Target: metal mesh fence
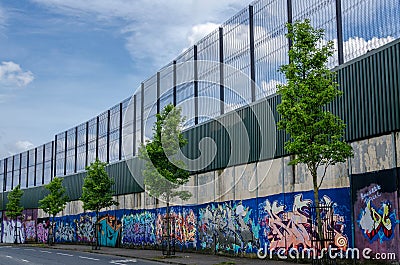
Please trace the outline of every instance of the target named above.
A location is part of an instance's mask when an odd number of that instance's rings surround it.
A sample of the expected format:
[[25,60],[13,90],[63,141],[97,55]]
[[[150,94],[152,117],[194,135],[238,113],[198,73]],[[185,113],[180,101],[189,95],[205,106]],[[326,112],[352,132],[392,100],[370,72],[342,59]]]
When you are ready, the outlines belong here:
[[[278,70],[281,65],[288,63],[289,42],[286,36],[286,23],[309,18],[313,26],[325,30],[325,41],[334,41],[336,51],[327,65],[331,68],[351,60],[398,38],[400,34],[400,24],[398,20],[400,9],[399,0],[305,0],[258,0],[253,2],[219,27],[189,48],[143,83],[134,95],[94,118],[78,126],[56,135],[54,141],[28,151],[1,160],[0,168],[1,187],[8,191],[20,183],[23,188],[46,184],[55,176],[62,176],[82,171],[97,157],[101,160],[111,163],[137,155],[140,144],[152,137],[152,128],[156,119],[155,115],[168,104],[174,104],[182,107],[182,115],[187,117],[184,129],[217,117],[224,113],[242,106],[248,102],[260,100],[276,92],[276,85],[285,83],[284,77]],[[235,70],[227,72],[218,63],[227,65]],[[197,98],[206,98],[213,99],[205,103]],[[248,77],[244,82],[240,77],[241,72]],[[211,61],[215,64],[202,64],[201,61]],[[257,85],[258,89],[254,90],[251,80]],[[239,91],[231,89],[239,86]]]

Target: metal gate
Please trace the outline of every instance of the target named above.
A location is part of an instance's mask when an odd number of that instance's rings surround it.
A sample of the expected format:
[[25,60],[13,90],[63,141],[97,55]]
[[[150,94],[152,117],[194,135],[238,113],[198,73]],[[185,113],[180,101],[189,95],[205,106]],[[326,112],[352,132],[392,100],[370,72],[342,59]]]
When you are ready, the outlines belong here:
[[[322,251],[323,249],[327,250],[334,245],[334,241],[335,235],[333,227],[334,223],[333,216],[333,204],[320,204],[318,207],[314,205],[311,208],[311,215],[310,222],[311,230],[310,234],[311,242],[311,248],[315,250],[315,255],[312,256],[312,265],[321,265],[325,264],[330,265],[336,265],[336,259],[331,259],[326,250],[323,254]],[[321,231],[319,231],[318,226],[318,220],[317,215],[318,211],[321,221]]]
[[171,216],[163,218],[162,229],[162,240],[161,244],[163,255],[169,256],[171,255],[175,255],[175,224],[176,226],[175,218]]

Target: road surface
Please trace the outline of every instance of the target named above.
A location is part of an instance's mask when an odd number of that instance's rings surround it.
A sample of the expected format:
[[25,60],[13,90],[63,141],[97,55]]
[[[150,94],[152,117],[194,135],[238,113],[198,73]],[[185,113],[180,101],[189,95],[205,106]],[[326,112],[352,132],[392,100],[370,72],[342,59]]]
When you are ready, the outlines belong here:
[[68,250],[50,249],[36,247],[4,246],[0,246],[0,265],[55,265],[68,264],[79,265],[83,264],[88,265],[102,265],[106,264],[109,265],[113,264],[118,265],[158,265],[162,263],[131,258],[125,258],[114,256],[102,255]]

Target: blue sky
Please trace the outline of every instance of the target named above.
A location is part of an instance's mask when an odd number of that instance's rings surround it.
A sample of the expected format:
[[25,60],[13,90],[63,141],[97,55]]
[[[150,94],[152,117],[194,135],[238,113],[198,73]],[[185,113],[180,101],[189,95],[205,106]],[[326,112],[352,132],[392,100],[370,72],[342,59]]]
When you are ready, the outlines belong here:
[[248,0],[204,0],[200,1],[190,0],[125,0],[98,0],[92,1],[70,0],[2,0],[0,6],[0,158],[24,151],[52,140],[55,134],[66,130],[91,118],[133,94],[140,83],[177,56],[183,50],[191,45],[248,4]]

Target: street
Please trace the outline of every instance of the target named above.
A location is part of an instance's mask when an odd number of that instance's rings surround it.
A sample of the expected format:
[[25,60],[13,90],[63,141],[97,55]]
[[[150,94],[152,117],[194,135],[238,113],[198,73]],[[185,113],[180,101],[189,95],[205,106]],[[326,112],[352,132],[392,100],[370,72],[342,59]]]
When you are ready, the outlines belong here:
[[0,246],[0,265],[33,264],[42,265],[73,264],[77,265],[82,264],[88,265],[93,264],[99,265],[100,264],[114,264],[119,265],[140,264],[144,265],[157,264],[163,264],[160,263],[132,258],[126,258],[114,256],[94,254],[90,253],[69,250],[49,249],[36,247],[10,246]]

